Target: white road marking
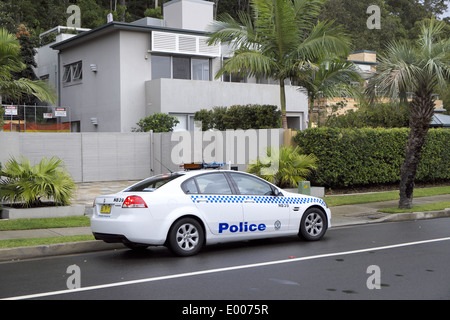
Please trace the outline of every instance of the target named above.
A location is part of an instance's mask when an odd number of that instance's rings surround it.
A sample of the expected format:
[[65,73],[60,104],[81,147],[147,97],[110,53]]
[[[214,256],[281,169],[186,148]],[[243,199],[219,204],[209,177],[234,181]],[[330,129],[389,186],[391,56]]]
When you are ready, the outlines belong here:
[[436,242],[449,241],[450,237],[444,237],[446,238],[441,238],[404,243],[356,250],[347,251],[323,254],[289,259],[272,261],[243,265],[206,270],[184,273],[148,278],[107,284],[71,289],[26,295],[0,299],[3,300],[17,300],[39,298],[50,296],[75,293],[122,286],[165,280],[202,275],[216,273],[252,268],[288,263],[325,258],[344,255],[348,255],[374,251],[384,250],[403,247],[426,244]]

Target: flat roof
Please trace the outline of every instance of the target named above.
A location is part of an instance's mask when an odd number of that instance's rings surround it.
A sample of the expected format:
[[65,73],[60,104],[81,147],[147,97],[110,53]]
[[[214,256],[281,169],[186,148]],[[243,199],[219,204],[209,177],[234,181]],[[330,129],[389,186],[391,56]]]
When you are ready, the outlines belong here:
[[149,25],[141,25],[132,23],[116,22],[115,21],[106,24],[94,29],[79,34],[79,35],[52,45],[50,47],[56,50],[63,50],[68,48],[101,36],[105,34],[121,30],[128,31],[144,32],[159,31],[163,31],[167,32],[188,34],[195,35],[205,35],[208,33],[200,31],[181,29],[157,26]]

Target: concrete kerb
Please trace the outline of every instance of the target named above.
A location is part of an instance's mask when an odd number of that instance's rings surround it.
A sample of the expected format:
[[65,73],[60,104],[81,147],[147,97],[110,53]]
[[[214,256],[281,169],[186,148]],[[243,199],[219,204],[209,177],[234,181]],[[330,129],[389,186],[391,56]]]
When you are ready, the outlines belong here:
[[391,222],[408,221],[415,220],[432,219],[446,217],[450,217],[450,208],[446,208],[446,209],[439,211],[416,212],[403,213],[391,214],[385,217],[378,219],[373,222]]
[[36,258],[40,258],[54,256],[74,254],[110,250],[125,248],[122,244],[110,244],[94,240],[92,241],[88,241],[64,243],[56,244],[35,246],[11,248],[7,249],[0,249],[0,262],[11,261],[16,261]]

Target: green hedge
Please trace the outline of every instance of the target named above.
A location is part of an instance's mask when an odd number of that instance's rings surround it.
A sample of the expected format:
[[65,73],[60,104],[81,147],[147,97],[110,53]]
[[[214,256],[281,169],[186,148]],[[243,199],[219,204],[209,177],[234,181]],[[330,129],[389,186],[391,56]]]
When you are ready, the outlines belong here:
[[202,130],[206,131],[213,128],[222,131],[229,129],[241,129],[245,130],[250,129],[257,129],[280,128],[282,124],[281,121],[281,112],[276,105],[235,105],[228,107],[215,107],[211,110],[202,109],[194,114],[194,121],[202,121]]
[[[293,140],[301,147],[303,152],[307,154],[313,153],[319,160],[319,166],[310,178],[311,182],[317,185],[334,188],[371,185],[376,184],[391,184],[399,182],[400,170],[405,154],[405,148],[409,130],[408,128],[385,129],[381,128],[345,129],[323,128],[314,128],[299,132]],[[450,130],[440,129],[431,129],[428,133],[426,142],[424,146],[418,172],[416,178],[416,182],[427,182],[450,181]]]

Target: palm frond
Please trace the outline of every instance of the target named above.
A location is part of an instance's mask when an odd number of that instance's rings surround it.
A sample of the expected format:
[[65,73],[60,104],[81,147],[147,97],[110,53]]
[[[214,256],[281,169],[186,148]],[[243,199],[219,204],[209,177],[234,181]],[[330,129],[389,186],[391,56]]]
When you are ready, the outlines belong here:
[[264,55],[258,51],[243,50],[239,51],[236,51],[232,59],[229,59],[225,61],[223,66],[216,75],[216,78],[218,78],[224,74],[243,74],[251,76],[257,76],[261,77],[268,76],[272,76],[277,68],[275,61]]
[[313,154],[309,155],[301,154],[301,151],[299,147],[283,146],[279,148],[269,147],[266,150],[266,156],[251,162],[248,167],[247,172],[254,174],[280,187],[296,187],[299,181],[305,180],[311,172],[312,170],[317,168],[317,159]]
[[307,37],[301,42],[297,48],[297,52],[298,56],[305,60],[313,61],[322,60],[333,56],[344,57],[348,56],[349,39],[342,27],[335,25],[333,21],[326,21],[322,22],[318,22],[313,28]]
[[298,27],[304,35],[308,33],[314,26],[323,6],[326,1],[322,0],[294,0],[293,2],[295,19],[296,19]]
[[42,199],[50,199],[59,205],[68,205],[75,189],[75,184],[73,180],[62,165],[62,161],[55,157],[49,159],[44,158],[37,164],[32,166],[28,159],[22,158],[18,160],[13,158],[7,163],[2,171],[3,178],[0,181],[0,189],[1,199],[13,203],[22,203],[26,206],[30,207],[39,204]]
[[22,70],[25,66],[20,60],[20,44],[14,35],[10,34],[6,29],[1,28],[0,31],[0,79],[4,78],[4,72],[7,71],[8,73],[13,72],[18,72]]
[[46,81],[39,80],[35,81],[26,78],[22,78],[18,80],[0,80],[0,93],[5,96],[16,98],[23,94],[29,94],[33,95],[41,101],[45,102],[44,101],[52,103],[56,102],[57,97],[54,88],[49,85]]
[[207,31],[209,35],[208,42],[207,40],[208,45],[215,45],[221,43],[227,43],[234,50],[244,47],[248,47],[255,42],[255,34],[252,22],[250,16],[244,12],[239,12],[239,21],[236,20],[227,13],[220,15],[217,20],[213,21],[208,27]]

